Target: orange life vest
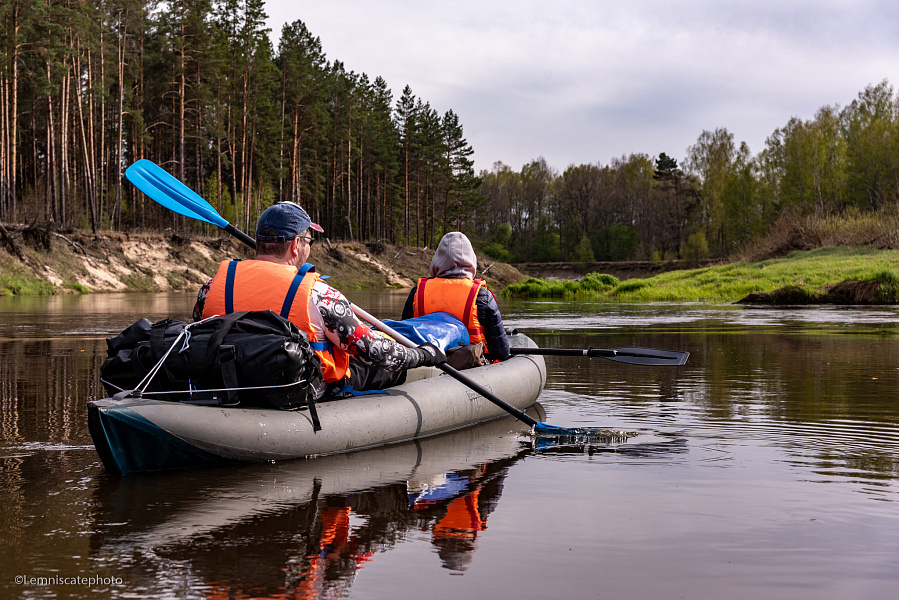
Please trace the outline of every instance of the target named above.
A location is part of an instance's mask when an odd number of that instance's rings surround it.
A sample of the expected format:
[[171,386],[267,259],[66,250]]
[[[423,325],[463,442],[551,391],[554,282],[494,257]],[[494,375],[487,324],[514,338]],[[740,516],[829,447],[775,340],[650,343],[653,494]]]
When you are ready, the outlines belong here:
[[423,278],[419,280],[414,301],[413,316],[417,317],[439,311],[447,312],[457,317],[468,329],[471,345],[480,342],[486,344],[484,330],[478,319],[477,310],[475,305],[478,293],[481,287],[486,287],[486,281],[479,279],[472,280],[465,278],[455,279],[434,277],[436,278]]
[[478,506],[479,488],[472,493],[461,498],[457,498],[448,505],[446,514],[434,526],[432,531],[434,539],[475,539],[478,532],[486,529],[486,517],[482,517]]
[[228,314],[236,311],[281,309],[275,311],[292,322],[309,337],[310,344],[320,359],[323,377],[326,382],[333,382],[345,378],[349,372],[349,355],[340,348],[334,348],[326,338],[319,339],[311,323],[309,310],[312,287],[320,278],[317,273],[302,268],[299,272],[296,267],[257,260],[221,262],[204,302],[203,317]]

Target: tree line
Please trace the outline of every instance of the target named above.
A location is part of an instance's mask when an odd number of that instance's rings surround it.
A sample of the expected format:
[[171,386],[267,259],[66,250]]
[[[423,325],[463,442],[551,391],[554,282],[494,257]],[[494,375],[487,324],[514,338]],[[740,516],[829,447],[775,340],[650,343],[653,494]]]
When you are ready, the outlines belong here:
[[501,163],[481,175],[480,193],[487,199],[486,218],[478,224],[477,233],[485,242],[484,250],[496,257],[514,261],[576,261],[723,257],[733,254],[768,232],[778,219],[799,215],[822,217],[899,208],[899,99],[888,81],[866,87],[849,105],[821,107],[811,120],[792,118],[768,137],[763,150],[755,156],[725,128],[702,132],[681,161],[662,153],[655,157],[639,153],[603,163],[572,165],[560,173],[538,158],[517,171]]
[[263,0],[0,0],[0,220],[51,223],[57,228],[199,230],[203,228],[150,202],[123,178],[124,169],[139,158],[154,160],[203,196],[230,222],[251,231],[260,211],[277,200],[299,201],[334,239],[383,239],[421,245],[433,244],[445,230],[463,227],[473,210],[477,180],[460,119],[452,110],[441,114],[407,86],[396,103],[385,79],[349,71],[340,60],[328,61],[319,40],[299,20],[284,26],[277,49],[271,45]]
[[728,255],[763,235],[784,215],[838,215],[848,211],[874,211],[897,205],[899,190],[899,101],[888,81],[867,87],[847,107],[825,106],[810,120],[793,118],[769,136],[763,150],[755,156],[725,128],[702,132],[682,156],[634,154],[603,163],[571,164],[562,173],[538,158],[517,171],[501,163],[476,174],[459,116],[451,110],[441,114],[407,86],[397,99],[384,79],[350,71],[340,60],[328,60],[320,42],[300,20],[284,25],[277,49],[271,45],[263,0],[0,0],[0,221],[52,224],[56,228],[142,229],[208,232],[205,226],[176,215],[147,199],[123,178],[125,168],[139,158],[153,159],[208,200],[229,221],[250,232],[260,211],[278,199],[302,203],[331,238],[434,246],[446,230],[464,230],[486,254],[510,261],[574,261],[719,257]]

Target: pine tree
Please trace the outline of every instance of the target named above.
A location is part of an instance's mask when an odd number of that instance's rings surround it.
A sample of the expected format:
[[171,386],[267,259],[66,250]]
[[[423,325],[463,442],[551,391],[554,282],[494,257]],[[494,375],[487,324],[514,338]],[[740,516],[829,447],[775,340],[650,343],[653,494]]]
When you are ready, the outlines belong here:
[[401,172],[403,179],[403,242],[408,243],[410,239],[410,170],[412,166],[412,160],[414,141],[417,127],[415,110],[416,100],[410,86],[406,84],[401,97],[396,104],[396,119],[397,127],[400,133],[400,141],[402,150],[401,165]]
[[279,154],[279,198],[301,203],[315,220],[321,217],[317,213],[323,188],[319,175],[323,164],[318,158],[318,148],[323,144],[328,122],[326,84],[326,62],[319,38],[313,36],[301,21],[295,21],[282,29],[277,62],[281,72],[281,128]]

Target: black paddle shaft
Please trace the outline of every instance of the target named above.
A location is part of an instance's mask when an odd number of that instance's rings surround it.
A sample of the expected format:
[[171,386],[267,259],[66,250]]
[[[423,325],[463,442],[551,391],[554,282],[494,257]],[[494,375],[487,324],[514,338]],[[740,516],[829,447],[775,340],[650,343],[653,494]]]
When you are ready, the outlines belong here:
[[510,348],[511,354],[535,354],[553,356],[573,356],[598,357],[630,364],[653,366],[679,366],[684,364],[689,356],[689,352],[671,351],[648,348],[632,348],[598,349],[593,348],[581,349],[535,348]]
[[229,224],[223,228],[224,231],[232,235],[237,238],[251,248],[255,250],[256,248],[256,240],[251,237],[242,231],[236,228],[231,224]]
[[468,387],[521,421],[532,427],[539,425],[540,423],[522,411],[502,400],[490,391],[446,363],[442,363],[436,366],[442,371]]

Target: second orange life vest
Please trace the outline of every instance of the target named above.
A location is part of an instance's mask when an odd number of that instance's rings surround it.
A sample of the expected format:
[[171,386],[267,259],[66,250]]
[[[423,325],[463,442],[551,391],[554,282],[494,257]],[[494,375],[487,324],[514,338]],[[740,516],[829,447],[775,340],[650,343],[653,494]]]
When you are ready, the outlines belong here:
[[413,316],[417,317],[439,311],[447,312],[457,317],[465,326],[468,330],[471,345],[480,342],[486,344],[484,330],[477,317],[476,298],[481,287],[486,287],[486,281],[479,279],[470,280],[466,278],[454,279],[434,277],[436,278],[421,278],[418,283],[414,301]]

